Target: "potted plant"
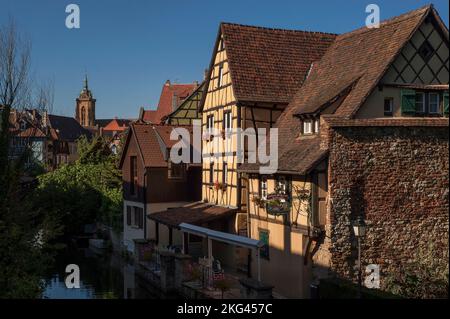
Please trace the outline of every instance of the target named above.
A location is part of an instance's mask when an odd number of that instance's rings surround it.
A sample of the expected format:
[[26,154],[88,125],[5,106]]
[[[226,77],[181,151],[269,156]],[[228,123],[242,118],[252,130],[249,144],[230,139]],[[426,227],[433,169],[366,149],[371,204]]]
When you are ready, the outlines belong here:
[[266,200],[261,198],[262,197],[256,196],[255,195],[252,199],[253,203],[260,207],[260,208],[264,208],[266,204]]
[[290,212],[290,208],[291,206],[289,201],[289,197],[287,195],[278,193],[272,193],[274,194],[270,194],[267,196],[266,207],[267,213],[273,215],[282,215],[287,214]]

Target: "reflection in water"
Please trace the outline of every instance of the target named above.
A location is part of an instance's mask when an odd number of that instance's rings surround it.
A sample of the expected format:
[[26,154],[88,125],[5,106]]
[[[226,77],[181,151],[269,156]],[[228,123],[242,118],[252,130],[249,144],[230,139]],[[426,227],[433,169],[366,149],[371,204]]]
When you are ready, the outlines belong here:
[[[151,299],[162,298],[156,291],[150,291],[148,287],[144,287],[141,279],[135,276],[134,266],[128,264],[115,254],[98,254],[88,248],[82,249],[67,248],[59,254],[56,258],[54,266],[48,272],[45,279],[45,289],[43,294],[43,298],[57,299],[115,299],[128,298]],[[68,264],[75,264],[79,266],[80,270],[80,288],[66,289],[65,280],[66,274],[65,269]]]

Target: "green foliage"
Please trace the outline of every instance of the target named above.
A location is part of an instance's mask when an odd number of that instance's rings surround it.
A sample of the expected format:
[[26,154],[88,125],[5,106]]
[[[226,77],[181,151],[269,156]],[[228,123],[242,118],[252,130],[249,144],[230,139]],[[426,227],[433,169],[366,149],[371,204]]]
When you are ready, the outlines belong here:
[[56,170],[39,177],[39,185],[36,192],[35,201],[37,205],[52,212],[65,228],[65,233],[73,234],[81,231],[83,225],[95,222],[103,222],[117,230],[121,230],[122,184],[120,172],[115,165],[115,159],[109,151],[107,143],[101,137],[97,137],[91,142],[84,138],[79,141],[78,146],[80,158],[76,163],[63,166]]
[[26,154],[17,160],[8,160],[9,144],[9,133],[7,126],[10,108],[5,107],[2,111],[2,117],[0,133],[0,288],[0,298],[38,298],[43,288],[40,278],[45,268],[52,260],[51,252],[56,248],[52,241],[60,232],[58,225],[45,210],[33,209],[28,190],[23,187],[24,167]]
[[410,298],[448,298],[449,279],[448,248],[438,249],[432,242],[426,247],[419,248],[415,257],[410,263],[403,265],[402,270],[393,274],[389,274],[387,281],[386,288],[393,293]]

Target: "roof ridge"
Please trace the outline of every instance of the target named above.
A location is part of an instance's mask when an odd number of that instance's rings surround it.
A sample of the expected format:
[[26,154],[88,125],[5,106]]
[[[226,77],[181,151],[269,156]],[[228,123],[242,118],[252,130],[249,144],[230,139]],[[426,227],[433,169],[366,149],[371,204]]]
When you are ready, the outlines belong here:
[[[403,14],[386,19],[380,22],[380,28],[386,26],[399,23],[417,16],[425,14],[429,10],[434,7],[432,4],[421,7],[422,8],[412,10]],[[338,40],[347,39],[354,36],[359,35],[363,33],[379,29],[379,28],[368,28],[366,25],[357,29],[338,35]]]
[[339,35],[336,33],[325,32],[319,31],[302,30],[298,29],[290,29],[278,28],[259,26],[251,25],[235,23],[227,22],[221,22],[221,26],[226,25],[243,27],[247,28],[251,28],[263,30],[274,31],[280,31],[288,33],[306,33],[316,35]]

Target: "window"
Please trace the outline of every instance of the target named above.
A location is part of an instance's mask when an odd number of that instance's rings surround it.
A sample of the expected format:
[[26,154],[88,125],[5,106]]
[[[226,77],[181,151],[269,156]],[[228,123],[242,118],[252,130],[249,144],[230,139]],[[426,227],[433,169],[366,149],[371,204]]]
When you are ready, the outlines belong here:
[[437,93],[429,93],[429,113],[430,113],[434,114],[439,113],[439,94]]
[[232,115],[231,111],[227,111],[225,112],[224,113],[224,119],[223,126],[225,131],[230,131],[232,127]]
[[260,251],[260,257],[265,259],[269,260],[269,231],[267,230],[259,229],[259,239],[262,243],[263,241],[264,246],[260,248],[259,253]]
[[314,133],[312,131],[312,121],[310,120],[305,120],[303,123],[303,134],[310,134]]
[[268,199],[267,198],[268,191],[267,190],[267,177],[265,176],[261,176],[260,181],[260,198],[264,200]]
[[421,113],[425,113],[425,93],[421,92],[416,92],[415,98],[416,112]]
[[223,65],[220,65],[219,68],[218,84],[219,89],[223,84]]
[[212,162],[210,163],[209,174],[209,183],[212,184],[214,183],[214,162]]
[[385,98],[384,101],[384,116],[392,116],[393,114],[393,98]]
[[286,178],[283,176],[279,176],[277,179],[277,192],[281,194],[286,194],[287,188]]
[[214,126],[214,115],[209,115],[207,118],[207,131],[209,135],[211,135],[215,132],[213,132]]
[[137,207],[133,207],[132,226],[141,229],[143,228],[143,208]]
[[314,131],[315,133],[319,133],[320,127],[320,120],[318,119],[317,118],[314,122]]
[[21,130],[25,130],[27,128],[27,124],[26,121],[21,121],[20,124],[20,128]]
[[225,187],[228,183],[228,167],[227,163],[223,163],[222,181],[222,183]]
[[137,193],[138,176],[137,175],[137,157],[135,156],[131,156],[130,159],[130,191],[131,195],[136,195]]
[[180,163],[176,164],[169,161],[168,178],[171,179],[183,179],[184,175],[185,167],[184,163]]

